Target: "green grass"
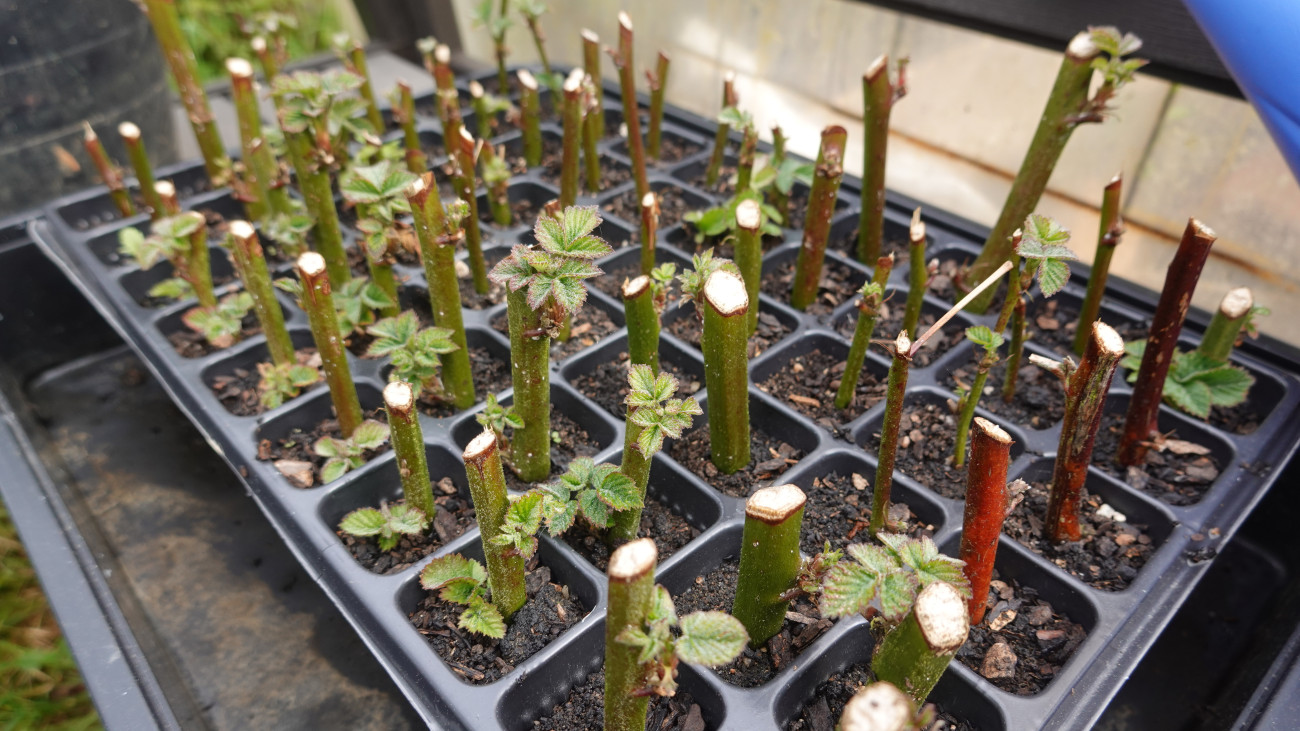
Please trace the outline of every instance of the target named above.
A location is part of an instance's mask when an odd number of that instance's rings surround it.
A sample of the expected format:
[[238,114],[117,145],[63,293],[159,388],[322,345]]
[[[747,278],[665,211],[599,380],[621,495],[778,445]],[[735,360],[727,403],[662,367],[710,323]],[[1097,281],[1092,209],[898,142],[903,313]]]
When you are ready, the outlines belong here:
[[7,512],[0,503],[0,731],[13,731],[29,729],[88,729],[102,728],[73,659],[59,630]]

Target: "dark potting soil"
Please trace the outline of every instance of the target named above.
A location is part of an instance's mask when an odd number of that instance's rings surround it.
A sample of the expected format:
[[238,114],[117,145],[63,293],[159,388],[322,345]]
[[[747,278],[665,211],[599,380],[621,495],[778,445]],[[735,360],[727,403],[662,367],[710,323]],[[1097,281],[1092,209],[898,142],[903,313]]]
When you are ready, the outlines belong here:
[[[828,259],[824,263],[816,298],[806,309],[807,313],[820,317],[828,316],[834,308],[852,299],[867,279],[864,275],[834,260]],[[761,291],[783,303],[789,303],[796,265],[794,261],[787,261],[777,266],[774,270],[764,273],[761,282]]]
[[[830,542],[832,549],[841,549],[853,542],[869,542],[868,528],[873,494],[870,483],[875,474],[853,473],[847,477],[834,471],[814,479],[807,496],[799,549],[810,556],[822,552],[826,542]],[[922,523],[905,503],[890,501],[887,517],[888,523],[896,526],[900,523],[906,523],[906,534],[913,537],[933,536],[936,526]]]
[[[906,239],[897,239],[883,238],[881,247],[880,256],[893,255],[895,268],[901,267],[910,261],[910,242]],[[858,238],[859,230],[856,226],[844,235],[830,237],[829,246],[832,250],[839,251],[853,260],[858,261]],[[874,267],[876,262],[864,262],[867,266]]]
[[[558,186],[561,172],[563,149],[562,140],[549,135],[541,135],[542,151],[540,167],[545,175],[553,171],[553,180],[547,180]],[[527,172],[529,168],[522,151],[522,142],[516,154],[508,155],[506,160],[513,175],[521,175]],[[579,155],[581,169],[581,151]]]
[[[800,597],[790,603],[789,612],[800,616],[798,620],[787,617],[780,632],[759,648],[747,647],[733,663],[712,669],[717,676],[730,684],[744,688],[752,688],[766,683],[779,672],[790,665],[799,653],[833,625],[832,621],[821,617],[816,605],[805,597]],[[730,613],[734,602],[738,577],[738,559],[728,560],[708,574],[696,578],[694,584],[684,592],[673,598],[679,617],[697,611],[722,611]]]
[[[578,177],[579,193],[595,195],[602,191],[607,191],[631,179],[633,174],[630,168],[606,158],[601,158],[599,187],[597,193],[590,193],[586,186],[586,159],[579,155]],[[552,150],[544,147],[540,176],[543,181],[557,187],[561,185],[563,156],[561,143],[557,139]]]
[[[955,303],[972,287],[980,282],[966,282],[961,278],[966,275],[965,269],[974,261],[974,257],[960,252],[939,257],[939,270],[930,282],[929,293],[946,302]],[[1000,290],[993,298],[985,314],[998,315],[1005,300],[1005,288],[999,283]],[[957,288],[959,281],[962,285],[961,289]]]
[[[571,382],[574,387],[597,403],[616,418],[625,419],[627,415],[625,400],[630,390],[627,384],[628,376],[628,352],[622,351],[615,360],[601,362],[590,372],[574,378]],[[671,361],[661,358],[660,363],[661,371],[670,374],[678,380],[678,389],[674,398],[684,398],[695,393],[702,387],[702,383],[685,374]]]
[[507,226],[503,227],[496,224],[493,218],[490,205],[481,205],[479,209],[479,216],[482,223],[497,230],[522,226],[532,228],[536,221],[537,216],[541,213],[542,207],[530,198],[525,197],[508,202],[511,213],[511,223]]
[[[819,684],[809,700],[805,702],[797,716],[784,727],[788,731],[833,731],[849,700],[864,686],[874,682],[869,662],[855,664],[834,674]],[[936,705],[936,720],[924,731],[980,731],[978,726],[952,715]]]
[[[800,186],[792,190],[789,200],[789,210],[787,228],[803,230],[805,226],[810,192],[808,188]],[[832,214],[832,218],[848,207],[837,197]]]
[[[570,462],[579,457],[595,457],[601,446],[590,436],[588,432],[570,417],[552,405],[551,411],[550,428],[553,433],[551,447],[551,468],[550,479],[557,477],[566,471]],[[507,488],[522,492],[529,490],[535,484],[521,481],[512,469],[506,468],[505,473]],[[558,434],[558,440],[554,439]]]
[[[581,683],[573,688],[564,701],[554,706],[549,714],[535,721],[533,726],[536,731],[575,731],[579,729],[601,729],[604,725],[604,687],[605,681],[603,668],[592,673]],[[656,731],[703,731],[707,728],[700,707],[688,691],[679,688],[675,695],[668,698],[651,695],[646,718],[646,729]]]
[[[480,347],[470,347],[470,362],[475,392],[479,394],[496,394],[512,385],[512,381],[510,361],[497,358],[490,350]],[[424,414],[437,418],[446,418],[456,415],[459,410],[448,400],[435,397],[431,392],[425,391],[421,395],[417,403],[419,410]]]
[[[1002,387],[1006,371],[1005,361],[993,366],[989,372],[980,405],[989,411],[1014,423],[1029,426],[1035,429],[1047,429],[1062,420],[1064,413],[1064,391],[1059,378],[1043,369],[1028,363],[1027,351],[1022,359],[1013,400],[1009,404],[1002,399]],[[978,369],[973,356],[970,360],[943,375],[944,384],[955,391],[959,384],[964,390],[973,383]]]
[[708,164],[706,160],[703,165],[695,175],[688,179],[689,183],[701,189],[729,198],[735,190],[737,166],[725,163],[720,166],[718,178],[715,183],[711,186],[706,183]]
[[[905,475],[945,497],[959,500],[963,498],[966,487],[966,468],[953,468],[950,463],[956,431],[956,417],[944,406],[931,403],[910,406],[905,403],[901,419],[894,473]],[[871,434],[864,447],[874,454],[878,453],[880,438],[878,431]]]
[[1080,517],[1082,540],[1055,545],[1042,534],[1050,487],[1049,482],[1032,482],[1020,505],[1007,518],[1002,532],[1089,585],[1107,591],[1120,591],[1129,585],[1157,547],[1147,530],[1147,526],[1100,516],[1097,512],[1105,502],[1100,497],[1083,490]]
[[[695,529],[683,518],[653,497],[647,497],[641,516],[638,535],[653,537],[658,551],[658,561],[663,561],[700,534],[699,530]],[[601,531],[595,530],[584,520],[580,520],[563,536],[564,540],[588,561],[602,571],[607,570],[611,548],[606,542]]]
[[551,583],[551,570],[545,566],[537,566],[535,556],[526,578],[527,601],[511,620],[504,637],[499,640],[467,632],[456,625],[464,606],[440,600],[436,592],[428,592],[409,616],[410,621],[451,669],[471,684],[482,685],[496,681],[542,649],[582,619],[589,610],[576,596],[571,595],[567,586]]
[[[594,344],[619,328],[606,312],[600,307],[589,302],[572,317],[569,341],[561,341],[552,337],[551,354],[553,360],[560,361]],[[509,337],[508,313],[502,312],[491,321],[492,328]]]
[[[457,488],[448,477],[432,485],[437,510],[429,530],[421,535],[403,535],[394,549],[387,551],[379,549],[377,537],[357,537],[336,529],[336,533],[355,560],[369,571],[385,575],[395,573],[418,562],[441,546],[458,537],[467,529],[475,524],[475,511],[471,500],[459,495]],[[401,504],[406,500],[397,500],[392,505]]]
[[[659,230],[664,230],[678,223],[691,208],[682,190],[672,186],[664,186],[654,191],[659,199],[660,213],[658,224]],[[640,202],[634,186],[603,205],[602,209],[628,223],[639,227],[640,217]]]
[[[622,301],[623,295],[622,289],[624,281],[633,279],[642,274],[639,260],[628,264],[608,269],[601,275],[589,281],[598,289],[613,297],[615,300]],[[665,309],[674,305],[680,299],[680,291],[675,287],[669,287],[665,295]]]
[[[792,331],[776,316],[760,309],[755,333],[749,338],[748,349],[748,356],[751,361]],[[664,323],[663,330],[699,349],[702,332],[702,324],[696,315],[693,304],[687,307],[685,312]]]
[[[924,368],[947,353],[953,347],[965,339],[964,328],[959,324],[950,320],[941,330],[931,337],[913,357],[911,368]],[[905,293],[899,291],[892,299],[883,303],[873,333],[873,339],[893,341],[901,330],[905,311]],[[836,321],[835,328],[838,333],[851,342],[856,328],[859,312],[855,307],[851,309]],[[926,331],[937,320],[936,316],[923,310],[918,320],[918,336]],[[877,353],[889,354],[878,346],[874,346]]]
[[[178,355],[185,358],[199,358],[223,349],[214,346],[201,334],[182,324],[179,328],[166,336]],[[261,326],[252,310],[241,321],[241,331],[235,339],[235,343],[261,333]]]
[[1002,581],[995,570],[989,594],[989,608],[982,623],[971,628],[966,644],[957,652],[956,659],[1003,690],[1018,695],[1035,695],[1047,686],[1086,637],[1086,630],[1039,596],[1035,588],[1021,584],[1013,579]]
[[[117,207],[108,193],[104,193],[97,201],[101,205],[99,209],[89,213],[82,218],[68,222],[75,230],[82,231],[122,219]],[[194,179],[192,184],[183,188],[177,188],[178,198],[189,198],[211,190],[210,183],[204,175]],[[133,186],[128,188],[128,193],[137,214],[148,212],[147,204],[138,190]],[[220,215],[207,209],[199,209],[211,221],[213,217],[220,220]],[[142,232],[148,234],[147,225]]]
[[[648,165],[654,167],[665,167],[673,165],[700,152],[705,147],[695,142],[666,132],[661,134],[661,146],[659,158],[655,159],[650,157],[647,152],[646,159]],[[621,155],[630,157],[630,152],[625,138],[614,146],[614,151]],[[607,125],[607,138],[620,134],[619,127]],[[647,122],[643,116],[642,122],[643,138],[644,132],[647,128]],[[625,129],[621,134],[626,135]]]
[[[234,368],[230,373],[213,377],[208,384],[224,407],[235,416],[254,416],[262,413],[265,409],[261,402],[259,386],[261,377],[255,365],[251,368]],[[320,359],[314,347],[306,347],[296,351],[297,362],[319,370]],[[322,384],[322,380],[301,390],[299,396]]]
[[[1136,489],[1144,492],[1172,505],[1189,505],[1198,502],[1210,488],[1219,475],[1222,467],[1211,454],[1180,454],[1168,449],[1159,452],[1156,448],[1148,449],[1144,465],[1124,468],[1115,461],[1125,418],[1124,414],[1104,413],[1093,451],[1092,464]],[[1162,435],[1166,438],[1180,439],[1176,433]]]
[[730,475],[721,474],[711,460],[707,424],[684,433],[682,438],[673,441],[668,450],[669,455],[708,484],[731,497],[748,497],[754,490],[767,485],[797,463],[803,456],[803,451],[772,436],[757,426],[751,427],[750,462],[746,467]]
[[[463,276],[458,275],[458,282],[462,308],[473,310],[483,310],[504,301],[506,294],[505,286],[489,281],[488,293],[480,295],[475,289],[472,277],[468,272]],[[491,271],[490,265],[487,271]]]
[[853,399],[845,410],[836,408],[835,400],[846,366],[844,361],[816,349],[808,353],[795,357],[763,381],[756,384],[758,389],[786,402],[798,411],[837,436],[842,434],[842,426],[855,418],[885,398],[887,384],[880,381],[864,367],[860,375]]
[[[326,436],[343,438],[337,419],[331,418],[319,423],[308,432],[298,428],[292,429],[287,436],[276,440],[263,439],[259,442],[257,458],[262,461],[270,461],[293,487],[308,488],[320,484],[320,470],[328,458],[316,454],[312,447],[319,438]],[[387,441],[378,448],[365,452],[362,457],[366,463],[391,449],[391,443]],[[365,415],[366,418],[385,422],[386,418],[383,407]]]

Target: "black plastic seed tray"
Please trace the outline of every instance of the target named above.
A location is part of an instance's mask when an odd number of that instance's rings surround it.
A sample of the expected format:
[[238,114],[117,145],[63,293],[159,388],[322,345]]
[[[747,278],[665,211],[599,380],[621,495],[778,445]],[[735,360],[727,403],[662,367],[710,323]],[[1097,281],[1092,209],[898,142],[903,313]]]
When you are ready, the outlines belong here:
[[[604,574],[563,541],[542,538],[541,561],[589,610],[579,623],[495,683],[472,685],[440,658],[407,619],[425,593],[418,584],[419,563],[392,575],[375,575],[356,562],[334,531],[349,510],[401,495],[391,451],[327,486],[299,490],[258,455],[258,441],[313,427],[331,413],[327,390],[319,386],[277,409],[256,417],[237,417],[224,409],[209,385],[216,376],[251,367],[267,355],[260,336],[193,360],[181,357],[167,339],[193,301],[153,307],[144,293],[167,266],[145,273],[117,259],[116,233],[125,225],[147,226],[144,217],[117,221],[102,188],[55,202],[30,230],[149,365],[180,406],[243,481],[303,565],[318,581],[429,723],[452,728],[528,728],[601,663],[606,592]],[[1096,589],[1004,535],[998,558],[999,575],[1031,588],[1087,631],[1087,637],[1041,692],[1023,697],[1003,691],[957,661],[931,696],[945,711],[981,729],[1086,728],[1093,723],[1197,583],[1222,543],[1232,535],[1296,450],[1300,429],[1300,365],[1267,342],[1242,348],[1234,359],[1258,378],[1249,403],[1260,419],[1254,433],[1239,436],[1162,407],[1161,428],[1208,447],[1220,474],[1191,504],[1171,505],[1093,467],[1087,488],[1115,510],[1144,525],[1157,548],[1124,590]],[[815,348],[842,360],[854,311],[851,297],[820,301],[815,315],[787,307],[785,297],[763,294],[758,305],[775,337],[751,363],[751,417],[762,430],[803,452],[802,460],[772,481],[793,482],[808,490],[827,473],[875,475],[874,443],[884,406],[878,403],[847,424],[814,421],[758,386]],[[618,249],[601,263],[609,275],[593,285],[573,342],[552,361],[553,406],[588,433],[598,460],[619,460],[623,422],[573,385],[627,348],[620,302],[606,293],[637,263],[635,223],[606,212],[600,233]],[[872,642],[864,619],[839,620],[767,684],[750,690],[733,687],[711,672],[686,666],[680,684],[695,698],[710,728],[780,728],[792,721],[828,675],[869,659]],[[701,533],[660,565],[660,581],[676,594],[738,552],[744,500],[725,495],[669,457],[671,444],[655,459],[649,491]],[[718,203],[719,197],[692,185],[712,147],[712,124],[671,108],[664,126],[665,141],[686,154],[649,172],[653,188],[685,201],[686,210]],[[906,504],[945,552],[957,552],[963,507],[898,472],[892,499]],[[479,429],[471,412],[444,418],[421,417],[433,479],[449,477],[466,493],[460,450]],[[1015,437],[1013,476],[1049,480],[1060,425],[1041,421],[1033,429],[980,410]],[[970,361],[970,348],[961,343],[912,371],[907,405],[944,404],[953,394],[946,374]],[[963,259],[975,256],[985,229],[942,212],[925,211],[933,257]],[[699,348],[673,334],[673,323],[695,315],[674,303],[665,311],[661,356],[685,376],[688,391],[703,384]],[[240,208],[228,190],[204,191],[200,164],[173,169],[187,207],[238,217]],[[469,344],[508,360],[508,338],[492,325],[504,317],[504,304],[465,312]],[[1101,316],[1115,326],[1142,324],[1155,303],[1119,281]],[[559,193],[550,171],[537,167],[510,182],[511,202],[527,200],[536,208]],[[616,86],[606,84],[610,136],[598,146],[607,170],[627,169]],[[377,409],[387,362],[349,356],[364,408]],[[687,264],[696,245],[685,227],[663,225],[657,246],[659,260]],[[489,265],[532,236],[529,227],[483,225]],[[831,239],[848,237],[856,225],[858,180],[845,177]],[[802,232],[788,229],[764,256],[765,276],[794,261]],[[885,240],[903,240],[913,200],[889,195]],[[855,288],[868,278],[869,270],[833,249],[825,264]],[[430,104],[417,102],[421,138],[436,153],[442,138]],[[476,528],[434,552],[482,556]],[[417,303],[426,284],[421,268],[398,266],[406,295]],[[628,180],[581,202],[602,207],[635,193]],[[310,341],[305,316],[286,298],[287,323],[299,344]],[[1063,312],[1081,298],[1085,270],[1057,298]],[[1118,376],[1109,399],[1112,412],[1121,413],[1131,391]],[[889,280],[899,302],[908,286],[905,256]],[[946,328],[957,342],[965,326],[994,320],[961,314]],[[214,272],[229,273],[225,251],[212,247]],[[882,378],[888,361],[872,352],[867,370]],[[493,141],[517,150],[519,134],[509,130]],[[927,294],[926,312],[941,313],[947,304]],[[544,126],[547,140],[560,140],[554,117]],[[1051,352],[1031,341],[1030,352]],[[707,412],[707,392],[696,392]]]

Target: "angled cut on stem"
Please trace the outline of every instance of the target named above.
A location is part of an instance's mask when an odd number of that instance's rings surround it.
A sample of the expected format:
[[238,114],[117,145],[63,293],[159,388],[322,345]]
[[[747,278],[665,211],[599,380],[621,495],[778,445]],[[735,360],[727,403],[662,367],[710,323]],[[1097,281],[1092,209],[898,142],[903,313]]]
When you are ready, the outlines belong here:
[[174,0],[142,0],[142,4],[175,82],[205,163],[206,170],[214,189],[225,186],[229,181],[231,165],[209,106],[206,94],[198,77],[197,63],[192,50],[181,29],[179,17]]
[[1168,269],[1165,283],[1155,310],[1145,350],[1125,421],[1117,458],[1120,464],[1126,466],[1140,465],[1145,460],[1149,435],[1156,427],[1159,406],[1162,400],[1164,384],[1176,349],[1177,340],[1191,302],[1193,292],[1216,237],[1214,231],[1194,218],[1189,220],[1177,251]]
[[563,134],[562,157],[559,206],[564,209],[575,204],[577,196],[579,183],[579,160],[581,145],[583,103],[583,82],[584,72],[580,69],[574,69],[563,84]]
[[907,59],[900,60],[897,65],[897,84],[890,81],[888,55],[880,55],[871,65],[863,77],[864,115],[864,154],[858,241],[858,256],[860,261],[867,264],[879,258],[882,244],[885,200],[885,175],[889,120],[893,105],[906,94],[905,71]]
[[746,332],[750,337],[756,332],[758,317],[758,298],[761,282],[762,256],[761,239],[762,212],[758,200],[747,198],[737,205],[735,211],[736,226],[734,251],[736,264],[744,280],[749,301],[754,305],[749,308],[747,316],[748,327]]
[[390,438],[397,460],[401,482],[406,503],[420,509],[426,518],[431,520],[436,513],[437,508],[433,498],[422,432],[415,404],[415,393],[410,383],[395,381],[384,386],[383,395],[390,433]]
[[657,196],[651,191],[640,198],[640,221],[641,273],[648,276],[655,266],[655,253],[657,241],[657,230],[660,211]]
[[[1094,28],[1076,35],[1068,45],[1059,71],[1038,126],[997,221],[989,232],[980,255],[972,265],[969,274],[970,281],[978,281],[999,264],[1009,259],[1012,253],[1008,243],[1010,235],[1035,208],[1072,133],[1082,123],[1101,123],[1106,118],[1110,102],[1119,88],[1132,80],[1134,72],[1146,62],[1139,59],[1125,60],[1121,57],[1139,50],[1142,42],[1131,34],[1122,36],[1113,28]],[[991,290],[970,306],[973,313],[982,314],[992,300],[995,292]],[[1103,82],[1090,97],[1089,92],[1094,69],[1102,70]],[[1110,58],[1101,60],[1104,52]]]
[[927,236],[925,223],[920,218],[921,210],[918,206],[914,211],[909,230],[909,287],[903,321],[903,327],[913,339],[917,336],[917,330],[925,294],[930,280],[930,273],[926,261]]
[[617,640],[627,630],[641,628],[647,621],[656,591],[655,580],[657,550],[651,538],[641,538],[625,544],[612,553],[608,568],[608,609],[605,624],[605,667],[604,716],[606,729],[645,729],[648,696],[637,692],[645,683],[645,672],[639,660],[640,648]]
[[1049,539],[1056,543],[1081,540],[1079,513],[1083,488],[1107,394],[1116,368],[1124,354],[1124,342],[1114,329],[1102,322],[1094,322],[1088,345],[1077,368],[1069,359],[1059,365],[1031,355],[1032,361],[1055,372],[1062,380],[1065,391],[1065,411],[1055,464],[1044,529]]
[[[705,175],[706,187],[712,187],[717,184],[725,154],[730,130],[730,125],[726,123],[720,123],[716,131],[714,144]],[[724,110],[738,106],[738,99],[735,89],[735,72],[729,70],[724,73],[724,82],[721,107]]]
[[968,470],[959,558],[964,562],[963,572],[971,584],[972,595],[968,601],[969,622],[977,626],[983,619],[999,541],[1003,524],[1011,506],[1006,476],[1011,461],[1010,450],[1014,440],[999,426],[981,417],[975,417],[971,443],[971,460]]
[[852,403],[861,374],[866,355],[884,299],[884,289],[893,266],[893,259],[892,255],[879,258],[872,279],[862,288],[857,306],[858,316],[853,338],[835,400],[836,408],[845,409]]
[[1256,311],[1252,292],[1248,287],[1231,289],[1223,298],[1204,334],[1198,347],[1197,351],[1210,360],[1218,362],[1227,362],[1244,328],[1248,327],[1252,314]]
[[641,133],[640,119],[636,93],[633,48],[633,27],[629,16],[624,11],[618,14],[619,30],[618,52],[611,52],[616,67],[619,73],[624,119],[628,131],[627,144],[632,164],[638,199],[643,199],[650,190],[646,175],[646,167],[644,143]]
[[670,63],[670,58],[662,49],[658,54],[656,69],[652,72],[647,71],[650,95],[649,125],[647,139],[647,153],[651,159],[659,159],[661,146],[663,108]]
[[806,496],[800,488],[791,484],[761,488],[747,499],[739,565],[738,580],[732,613],[746,628],[752,646],[761,646],[782,629],[790,600],[781,598],[796,582],[801,564],[799,546]]
[[490,429],[486,429],[467,445],[463,453],[467,479],[480,531],[492,600],[507,621],[527,600],[524,581],[525,561],[522,556],[511,552],[509,547],[497,544],[493,539],[502,534],[509,502],[506,489],[504,472],[498,449],[496,435]]
[[520,69],[517,73],[520,90],[520,114],[524,159],[529,168],[535,167],[541,163],[543,149],[540,128],[540,98],[537,80],[528,69]]
[[83,122],[84,136],[84,146],[99,174],[101,180],[109,190],[109,194],[120,214],[123,218],[135,216],[135,209],[128,191],[122,178],[120,168],[109,159],[98,136],[88,122]]
[[254,309],[266,337],[268,350],[274,364],[280,367],[296,363],[295,353],[290,336],[285,325],[282,308],[275,296],[271,279],[260,242],[253,226],[246,221],[235,220],[228,224],[228,246],[237,271],[246,291],[252,296]]
[[702,342],[705,364],[706,385],[709,395],[709,431],[712,463],[724,474],[731,474],[745,467],[750,462],[750,421],[749,417],[747,340],[748,330],[747,312],[751,305],[742,279],[729,271],[721,270],[713,273],[703,286],[701,307],[704,311]]
[[1124,226],[1121,214],[1122,192],[1122,176],[1118,174],[1105,186],[1100,214],[1100,230],[1098,242],[1084,300],[1080,309],[1073,349],[1076,354],[1082,355],[1091,336],[1091,325],[1097,319],[1104,294],[1110,265],[1116,248],[1121,241],[1124,231]]
[[330,289],[330,280],[325,259],[317,252],[306,252],[298,258],[296,267],[302,286],[302,301],[322,364],[343,437],[348,439],[363,420],[363,414],[352,377]]
[[416,181],[406,190],[420,247],[421,258],[429,286],[430,302],[435,325],[452,330],[452,341],[458,346],[456,350],[439,355],[444,384],[458,410],[474,406],[476,397],[463,318],[463,313],[455,267],[455,246],[464,236],[457,216],[449,215],[438,196],[433,173],[429,171]]
[[912,609],[899,625],[882,638],[872,658],[872,671],[878,679],[891,683],[908,694],[915,703],[923,703],[939,680],[956,652],[966,641],[969,631],[969,624],[965,599],[952,585],[939,581],[926,586],[918,595]]
[[797,260],[790,301],[791,306],[799,310],[804,310],[816,299],[822,271],[831,218],[834,212],[836,198],[843,175],[843,166],[847,132],[841,126],[831,126],[823,129],[821,146],[815,167],[814,178],[810,194],[802,244]]
[[140,193],[149,207],[152,219],[156,220],[164,215],[160,199],[157,193],[155,176],[138,126],[130,122],[123,122],[118,126],[118,131],[127,152],[127,156],[135,175]]

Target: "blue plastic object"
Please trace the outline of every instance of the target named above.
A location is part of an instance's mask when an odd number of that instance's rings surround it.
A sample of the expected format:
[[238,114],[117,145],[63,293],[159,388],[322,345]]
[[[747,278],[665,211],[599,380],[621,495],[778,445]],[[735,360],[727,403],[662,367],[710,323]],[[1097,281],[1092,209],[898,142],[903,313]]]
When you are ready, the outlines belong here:
[[1300,180],[1300,3],[1295,0],[1184,0],[1186,5],[1246,96],[1256,109],[1296,177]]

